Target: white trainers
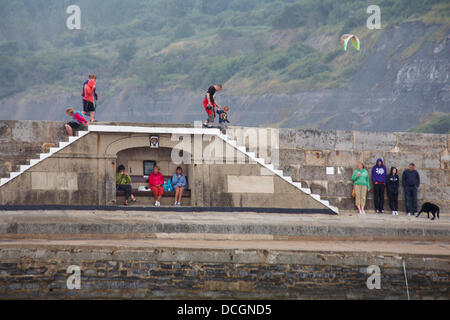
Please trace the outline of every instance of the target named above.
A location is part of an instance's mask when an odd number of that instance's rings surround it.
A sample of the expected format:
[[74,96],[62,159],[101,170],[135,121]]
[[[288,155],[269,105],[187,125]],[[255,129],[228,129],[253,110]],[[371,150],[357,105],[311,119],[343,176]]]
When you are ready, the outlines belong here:
[[157,201],[155,202],[155,206],[160,207],[160,203],[161,202]]
[[415,211],[414,216],[417,217],[418,215],[417,211],[416,213]]
[[407,215],[408,217],[411,216],[411,213],[408,212]]
[[394,211],[392,211],[392,215],[395,216],[396,214],[396,212]]

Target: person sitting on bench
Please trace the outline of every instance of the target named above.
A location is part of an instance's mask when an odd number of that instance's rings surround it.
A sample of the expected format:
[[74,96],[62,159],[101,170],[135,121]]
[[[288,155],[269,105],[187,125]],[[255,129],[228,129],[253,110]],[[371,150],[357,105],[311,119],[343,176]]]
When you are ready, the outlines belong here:
[[136,199],[132,192],[131,178],[128,173],[125,172],[125,167],[121,164],[118,168],[118,172],[116,175],[116,186],[118,190],[121,190],[125,192],[125,200],[124,205],[128,205],[128,199],[131,197],[132,202],[136,202]]
[[181,200],[183,193],[184,189],[186,186],[186,179],[183,173],[182,174],[182,169],[181,167],[177,167],[176,172],[173,176],[172,179],[172,184],[174,188],[175,192],[175,201],[174,205],[176,206],[180,206],[181,204]]
[[149,176],[148,180],[149,186],[155,198],[155,206],[159,207],[160,205],[160,200],[164,192],[163,183],[164,185],[164,177],[160,172],[160,167],[156,165],[153,170],[153,171]]

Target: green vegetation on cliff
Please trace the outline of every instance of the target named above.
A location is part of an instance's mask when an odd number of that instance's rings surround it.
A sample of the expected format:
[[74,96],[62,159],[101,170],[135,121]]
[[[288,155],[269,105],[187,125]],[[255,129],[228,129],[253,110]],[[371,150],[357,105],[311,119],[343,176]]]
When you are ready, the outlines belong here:
[[[195,89],[204,87],[212,82],[226,82],[232,78],[247,79],[248,86],[266,82],[264,88],[271,87],[279,91],[282,83],[296,84],[305,86],[328,85],[345,78],[349,70],[342,65],[343,60],[335,61],[343,53],[339,48],[338,40],[339,34],[364,27],[368,16],[366,12],[367,1],[359,0],[304,0],[300,1],[236,0],[229,1],[215,0],[183,0],[79,1],[82,17],[82,30],[69,30],[65,27],[66,9],[70,1],[51,0],[29,1],[22,0],[0,3],[0,16],[2,23],[0,30],[0,72],[3,76],[0,88],[0,97],[4,97],[38,84],[51,84],[74,77],[80,80],[89,71],[94,71],[106,79],[135,78],[129,85],[143,85],[150,88],[185,87]],[[443,18],[450,7],[446,0],[383,0],[376,3],[381,7],[383,27],[404,20],[425,17],[429,23]],[[346,54],[349,58],[344,63],[356,64],[359,60],[350,49]],[[331,45],[320,47],[323,35],[332,38]],[[363,50],[375,39],[367,37],[362,46]],[[437,10],[433,10],[433,5],[441,6]],[[366,31],[359,30],[363,37]],[[243,82],[237,81],[238,88]]]
[[[373,3],[365,0],[139,0],[80,0],[77,4],[81,9],[81,30],[66,29],[67,8],[74,1],[66,0],[18,0],[0,2],[0,99],[34,88],[56,88],[79,95],[81,81],[85,79],[88,72],[96,72],[106,88],[101,93],[112,96],[116,88],[142,87],[151,90],[168,90],[176,88],[199,91],[214,82],[226,83],[226,88],[235,93],[290,93],[299,89],[326,88],[344,86],[347,80],[359,67],[384,30],[393,25],[408,21],[421,21],[426,24],[441,24],[438,32],[392,57],[396,59],[404,59],[415,52],[424,41],[440,42],[450,26],[450,3],[446,0],[380,0]],[[381,9],[382,30],[371,30],[366,29],[367,6],[376,3]],[[339,47],[339,35],[351,32],[357,34],[362,42],[360,53],[350,48],[346,53]]]
[[421,119],[421,124],[410,129],[409,131],[412,132],[427,133],[431,133],[450,134],[450,114],[434,113],[432,115],[426,116]]

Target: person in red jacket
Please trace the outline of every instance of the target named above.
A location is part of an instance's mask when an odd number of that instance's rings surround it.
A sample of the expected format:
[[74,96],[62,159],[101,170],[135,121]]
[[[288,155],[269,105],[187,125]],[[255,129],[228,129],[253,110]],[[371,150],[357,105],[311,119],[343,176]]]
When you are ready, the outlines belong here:
[[90,114],[91,122],[95,122],[95,115],[94,96],[96,95],[95,91],[96,81],[96,75],[92,74],[90,74],[88,83],[84,85],[83,94],[83,115],[86,115],[86,113],[90,112]]
[[155,166],[152,173],[149,176],[148,180],[149,186],[155,198],[155,206],[160,206],[160,200],[164,192],[163,183],[164,185],[164,176],[160,173],[160,169],[159,166]]

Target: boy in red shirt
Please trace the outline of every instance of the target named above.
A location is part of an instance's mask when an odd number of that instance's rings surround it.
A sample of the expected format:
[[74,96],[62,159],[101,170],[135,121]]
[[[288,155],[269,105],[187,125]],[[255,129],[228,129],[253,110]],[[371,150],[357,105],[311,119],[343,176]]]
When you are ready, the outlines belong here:
[[151,190],[153,193],[155,200],[155,206],[159,207],[160,205],[160,200],[164,192],[163,183],[164,185],[164,176],[159,172],[160,170],[159,166],[155,166],[152,173],[149,176],[148,180],[149,186]]
[[96,97],[95,87],[96,85],[96,75],[90,73],[88,82],[83,86],[83,116],[87,114],[86,113],[90,112],[90,114],[91,122],[95,122],[95,114],[94,97]]

